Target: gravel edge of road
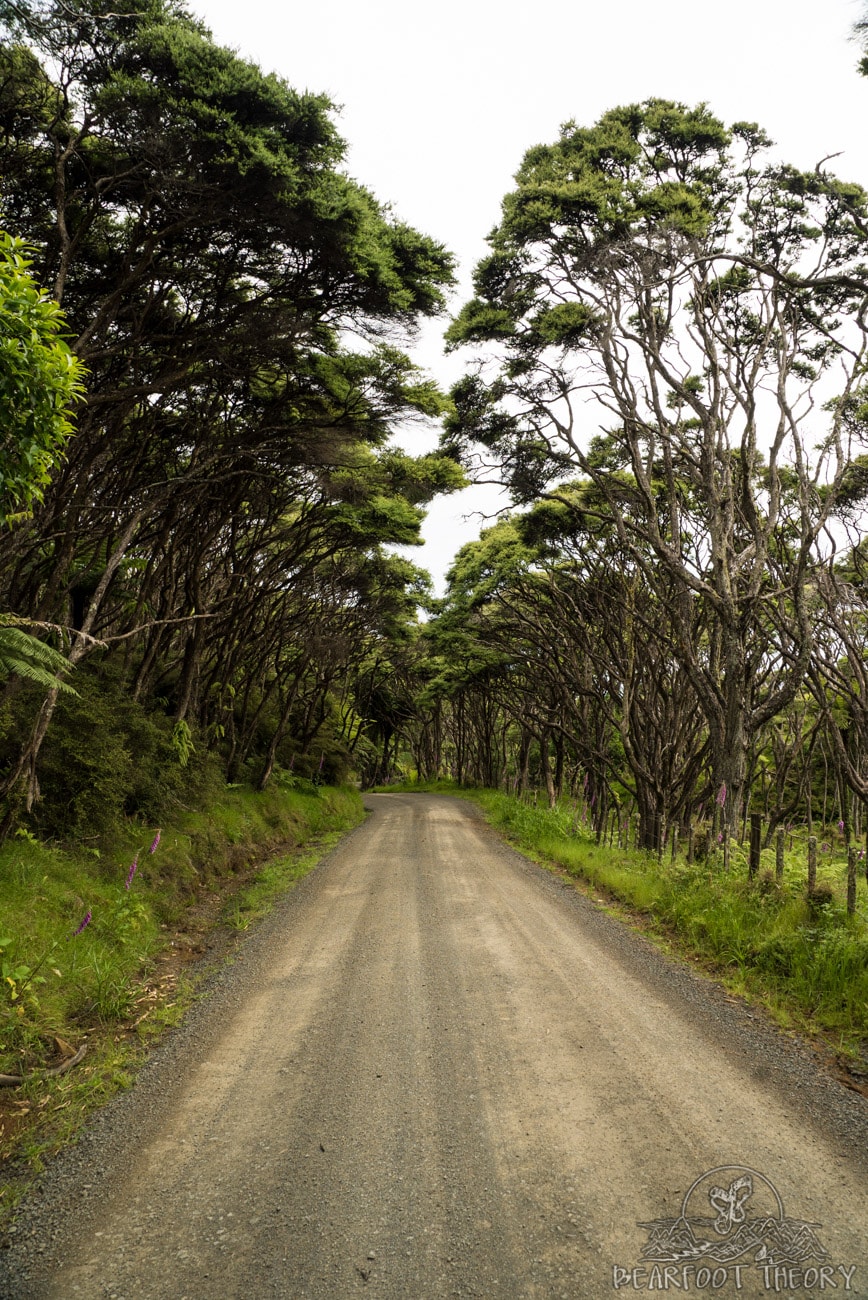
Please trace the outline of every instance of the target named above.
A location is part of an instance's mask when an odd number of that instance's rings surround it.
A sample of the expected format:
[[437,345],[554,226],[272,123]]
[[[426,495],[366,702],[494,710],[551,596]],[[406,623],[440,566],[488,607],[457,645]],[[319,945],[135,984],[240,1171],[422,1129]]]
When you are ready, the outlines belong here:
[[325,852],[315,867],[275,900],[272,910],[244,932],[213,944],[188,970],[196,973],[199,986],[179,1025],[170,1028],[148,1047],[148,1054],[137,1069],[130,1088],[116,1096],[92,1115],[73,1143],[48,1159],[46,1165],[16,1210],[10,1229],[0,1237],[0,1300],[29,1300],[25,1284],[42,1255],[50,1256],[50,1243],[62,1241],[73,1227],[87,1221],[91,1194],[113,1159],[113,1153],[124,1148],[144,1128],[163,1095],[182,1075],[184,1064],[195,1052],[196,1043],[204,1045],[220,1033],[221,1007],[231,1007],[243,997],[243,983],[267,964],[269,945],[309,889],[317,887],[323,866],[366,825],[367,817]]
[[740,1050],[732,1055],[742,1068],[754,1058],[757,1063],[751,1073],[790,1102],[794,1090],[800,1092],[809,1114],[833,1130],[849,1146],[857,1135],[863,1144],[857,1155],[868,1173],[868,1098],[848,1086],[830,1072],[822,1051],[797,1032],[786,1033],[765,1010],[731,993],[710,972],[692,966],[687,958],[653,941],[628,920],[629,908],[622,917],[612,912],[610,900],[595,901],[603,893],[587,882],[575,879],[555,866],[538,863],[504,840],[503,835],[487,821],[478,805],[471,805],[487,831],[517,861],[540,878],[543,885],[593,920],[627,969],[663,991],[675,991],[688,1002],[707,1031],[719,1023],[740,1040]]
[[[0,1299],[29,1300],[28,1282],[73,1228],[86,1231],[91,1199],[105,1193],[101,1180],[111,1166],[123,1168],[117,1154],[147,1130],[162,1099],[182,1079],[185,1063],[220,1032],[225,1011],[245,997],[245,985],[267,966],[270,950],[309,891],[322,887],[329,860],[366,826],[363,821],[328,851],[314,869],[275,904],[273,911],[245,934],[227,959],[224,955],[203,978],[195,1001],[180,1025],[160,1040],[137,1074],[133,1088],[113,1099],[93,1117],[75,1144],[54,1157],[20,1208],[12,1233],[0,1255]],[[492,840],[498,851],[569,907],[576,909],[627,969],[661,994],[673,994],[689,1005],[696,1024],[713,1039],[726,1032],[728,1056],[804,1115],[804,1120],[835,1139],[844,1153],[868,1175],[868,1101],[830,1076],[807,1041],[783,1033],[763,1014],[729,995],[719,983],[664,952],[642,934],[610,914],[574,884],[517,851],[485,819],[478,806],[462,799],[462,806]],[[200,960],[207,966],[214,956],[207,954]]]

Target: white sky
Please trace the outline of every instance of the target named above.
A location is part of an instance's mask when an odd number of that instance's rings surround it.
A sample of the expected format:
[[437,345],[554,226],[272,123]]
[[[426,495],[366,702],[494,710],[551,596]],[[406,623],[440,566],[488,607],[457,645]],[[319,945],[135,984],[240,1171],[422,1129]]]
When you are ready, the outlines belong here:
[[[330,0],[285,7],[272,0],[187,0],[220,41],[301,89],[327,93],[340,108],[339,128],[349,144],[348,171],[400,217],[447,245],[459,257],[462,288],[454,299],[456,308],[467,294],[472,267],[485,250],[485,236],[498,220],[500,203],[528,146],[553,141],[563,120],[590,126],[608,108],[654,96],[707,105],[724,121],[755,120],[774,138],[781,158],[808,169],[829,154],[841,152],[828,169],[868,187],[868,80],[857,75],[858,48],[850,39],[852,25],[866,6],[855,0],[730,0],[726,6],[683,0],[573,1],[527,0],[521,5],[470,0],[447,0],[424,6],[391,0]],[[425,526],[426,546],[412,549],[412,559],[432,571],[438,585],[457,548],[479,532],[479,512],[505,503],[490,489],[479,488],[433,503]],[[440,358],[443,322],[427,329],[417,357],[447,385],[461,372],[461,358]]]

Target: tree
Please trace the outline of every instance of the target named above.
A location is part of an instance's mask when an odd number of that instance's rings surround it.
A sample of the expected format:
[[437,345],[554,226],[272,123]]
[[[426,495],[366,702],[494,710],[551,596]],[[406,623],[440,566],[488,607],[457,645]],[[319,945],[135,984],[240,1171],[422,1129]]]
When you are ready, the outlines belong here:
[[[9,224],[38,246],[38,273],[64,307],[75,352],[89,367],[87,396],[68,455],[39,508],[0,555],[0,589],[8,606],[73,629],[66,663],[117,652],[138,701],[158,694],[179,724],[200,722],[236,762],[256,751],[266,766],[276,731],[294,725],[295,700],[305,703],[298,725],[308,737],[330,688],[304,658],[309,636],[342,637],[364,584],[358,569],[390,542],[416,540],[423,501],[460,477],[454,462],[438,457],[400,459],[384,449],[397,421],[429,420],[442,409],[442,398],[400,348],[422,317],[440,311],[453,264],[443,246],[392,218],[370,193],[340,170],[344,151],[325,97],[300,93],[213,42],[204,26],[170,0],[101,0],[86,6],[59,3],[4,5],[8,39],[0,48],[0,184]],[[49,694],[3,780],[8,793],[24,778],[31,801],[36,795],[36,760],[56,703]]]
[[868,76],[868,10],[866,10],[854,26],[854,36],[861,46],[863,50],[863,54],[858,66],[861,75]]
[[[566,124],[557,143],[528,151],[475,277],[476,294],[449,328],[450,344],[487,344],[486,360],[454,390],[456,413],[446,432],[445,448],[471,463],[480,450],[492,454],[519,501],[550,492],[578,467],[605,500],[623,554],[670,613],[674,648],[709,727],[713,770],[731,833],[739,826],[753,737],[798,691],[810,661],[812,634],[807,592],[818,544],[859,437],[843,418],[865,364],[868,207],[863,190],[828,175],[762,162],[768,139],[751,123],[727,128],[706,109],[654,100],[610,111],[591,129]],[[707,608],[707,633],[695,637],[695,601]]]
[[[635,800],[639,816],[639,846],[660,851],[667,827],[685,821],[706,796],[707,737],[695,692],[673,646],[672,599],[661,578],[651,591],[641,570],[623,552],[605,501],[592,483],[561,486],[557,500],[540,502],[518,520],[523,537],[537,545],[537,566],[546,580],[526,596],[538,632],[539,658],[556,677],[566,725],[580,727],[590,705],[603,723],[610,743],[598,747],[594,769],[625,788]],[[693,642],[700,642],[706,632],[703,602],[693,599]]]

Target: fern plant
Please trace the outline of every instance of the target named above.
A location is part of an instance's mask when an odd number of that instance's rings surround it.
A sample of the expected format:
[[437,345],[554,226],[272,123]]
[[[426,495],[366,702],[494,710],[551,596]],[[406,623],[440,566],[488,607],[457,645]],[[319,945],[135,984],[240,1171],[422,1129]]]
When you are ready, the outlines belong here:
[[68,661],[61,653],[24,629],[17,621],[11,623],[10,616],[0,616],[0,681],[14,675],[28,682],[74,695],[78,694],[59,674],[69,671]]

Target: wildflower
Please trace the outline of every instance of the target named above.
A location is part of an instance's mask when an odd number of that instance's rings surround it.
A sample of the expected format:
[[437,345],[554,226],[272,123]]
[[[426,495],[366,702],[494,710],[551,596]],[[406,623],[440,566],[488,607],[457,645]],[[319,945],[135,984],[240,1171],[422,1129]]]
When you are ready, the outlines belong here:
[[324,754],[321,754],[319,765],[319,772],[323,771],[322,770],[324,758]]
[[821,851],[826,852],[830,852],[831,850],[830,844],[824,841],[821,845]]
[[727,788],[725,782],[722,783],[716,799],[717,804],[722,808],[725,804],[727,796]]
[[152,854],[155,852],[160,842],[161,835],[161,831],[162,830],[158,829],[149,849],[149,853]]
[[81,922],[68,938],[69,939],[78,935],[84,930],[91,921],[92,917],[92,911],[89,909]]
[[723,837],[722,832],[719,832],[717,836],[717,841],[719,844],[722,843]]
[[134,858],[126,879],[125,888],[129,891],[138,866],[138,852]]
[[844,829],[844,824],[843,820],[839,820],[837,824],[838,830],[843,833]]

